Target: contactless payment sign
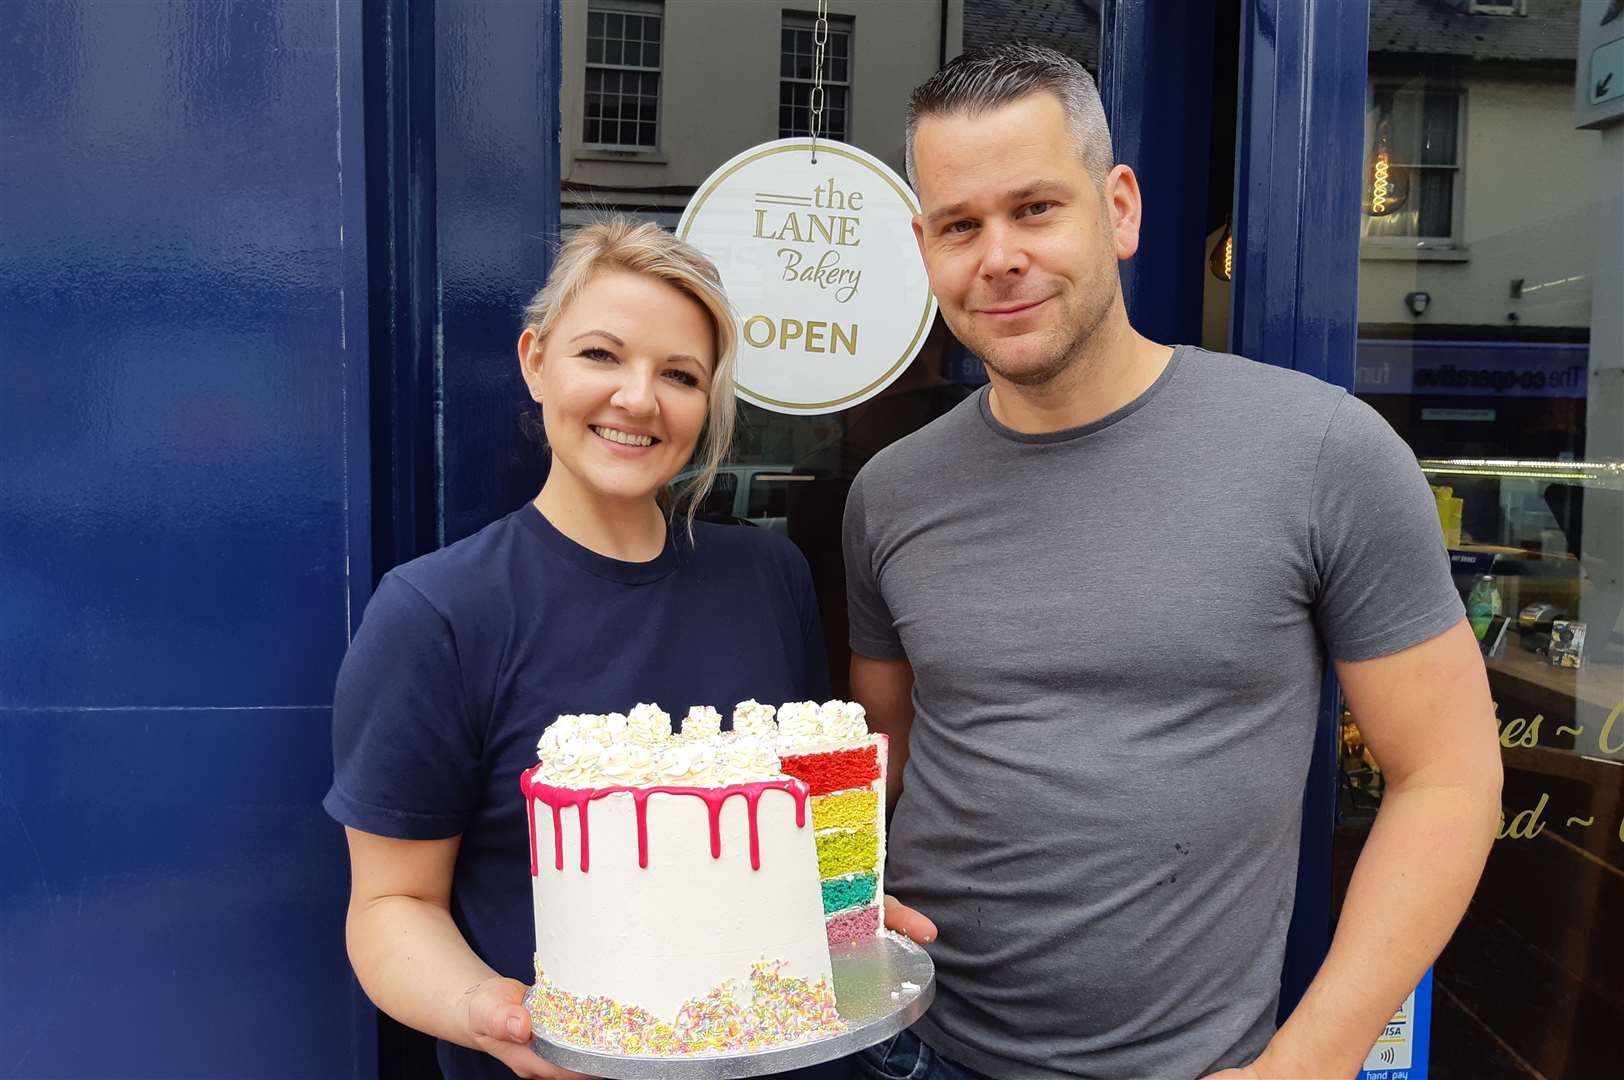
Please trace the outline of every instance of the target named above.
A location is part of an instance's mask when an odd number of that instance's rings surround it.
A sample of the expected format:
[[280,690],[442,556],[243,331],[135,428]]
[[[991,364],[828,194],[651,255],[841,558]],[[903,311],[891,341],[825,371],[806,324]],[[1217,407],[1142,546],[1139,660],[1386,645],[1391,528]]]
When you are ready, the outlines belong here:
[[1367,1056],[1358,1080],[1426,1080],[1428,1073],[1432,979],[1430,968],[1416,989],[1410,995],[1388,1023]]
[[753,147],[725,163],[699,187],[680,220],[677,235],[695,245],[716,263],[738,316],[739,344],[737,391],[740,398],[776,412],[808,415],[841,411],[877,395],[906,369],[922,346],[936,308],[910,226],[918,205],[900,177],[878,159],[846,143],[818,143],[815,164],[809,139],[783,139]]

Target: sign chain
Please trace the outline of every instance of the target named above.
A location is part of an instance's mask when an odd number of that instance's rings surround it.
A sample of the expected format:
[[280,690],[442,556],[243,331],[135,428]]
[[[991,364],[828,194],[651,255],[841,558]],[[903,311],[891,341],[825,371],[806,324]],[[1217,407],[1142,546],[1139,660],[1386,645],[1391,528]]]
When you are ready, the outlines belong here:
[[824,93],[823,82],[823,71],[829,27],[827,7],[827,0],[817,0],[817,18],[814,29],[815,52],[813,77],[814,81],[810,102],[811,162],[815,165],[817,161],[817,141],[821,126]]

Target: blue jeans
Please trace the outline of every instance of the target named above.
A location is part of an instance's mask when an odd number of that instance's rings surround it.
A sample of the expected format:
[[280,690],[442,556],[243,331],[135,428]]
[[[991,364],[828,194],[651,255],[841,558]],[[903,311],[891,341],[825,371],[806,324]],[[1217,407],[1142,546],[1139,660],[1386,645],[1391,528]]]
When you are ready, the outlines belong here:
[[850,1059],[853,1064],[853,1077],[862,1080],[991,1080],[984,1075],[959,1064],[939,1054],[907,1029],[891,1038],[861,1051]]

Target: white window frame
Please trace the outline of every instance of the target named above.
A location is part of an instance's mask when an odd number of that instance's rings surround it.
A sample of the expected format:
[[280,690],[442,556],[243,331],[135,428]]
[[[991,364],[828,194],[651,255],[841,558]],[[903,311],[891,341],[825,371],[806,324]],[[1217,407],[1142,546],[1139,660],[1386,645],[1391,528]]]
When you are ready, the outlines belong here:
[[[586,42],[590,41],[591,16],[595,14],[615,14],[654,17],[660,24],[659,64],[651,68],[641,64],[610,63],[605,60],[584,62],[580,119],[581,150],[632,154],[655,155],[659,153],[663,129],[664,84],[663,72],[666,38],[663,3],[659,0],[588,0]],[[655,101],[654,142],[650,144],[599,141],[590,141],[586,138],[587,102],[591,94],[589,73],[594,69],[605,71],[634,72],[642,74],[652,73],[656,76]],[[583,55],[590,56],[586,44]]]
[[1467,0],[1467,13],[1473,15],[1502,16],[1526,16],[1526,0]]
[[1411,199],[1419,198],[1419,180],[1421,172],[1447,170],[1453,172],[1450,235],[1446,237],[1364,235],[1361,220],[1361,253],[1376,257],[1401,257],[1408,254],[1424,258],[1430,253],[1442,257],[1463,257],[1469,249],[1464,240],[1466,188],[1465,184],[1467,149],[1468,91],[1465,86],[1451,83],[1428,83],[1418,79],[1400,80],[1373,77],[1368,84],[1366,109],[1367,125],[1362,163],[1367,160],[1375,139],[1375,105],[1378,94],[1421,96],[1428,92],[1453,94],[1456,100],[1455,129],[1456,162],[1453,166],[1439,165],[1423,165],[1394,160],[1391,165],[1406,168],[1411,174]]
[[[855,18],[848,16],[830,16],[830,38],[838,31],[847,36],[846,77],[843,81],[830,78],[831,65],[826,55],[824,81],[825,87],[836,86],[845,89],[844,130],[839,136],[827,136],[838,141],[851,142],[854,91],[853,80],[855,61]],[[782,106],[782,88],[786,85],[813,85],[812,79],[781,75],[783,55],[782,30],[811,31],[815,29],[816,15],[787,10],[781,14],[780,31],[780,106]],[[777,127],[778,137],[804,137],[804,134],[789,135],[781,122]],[[820,139],[827,134],[820,131]]]

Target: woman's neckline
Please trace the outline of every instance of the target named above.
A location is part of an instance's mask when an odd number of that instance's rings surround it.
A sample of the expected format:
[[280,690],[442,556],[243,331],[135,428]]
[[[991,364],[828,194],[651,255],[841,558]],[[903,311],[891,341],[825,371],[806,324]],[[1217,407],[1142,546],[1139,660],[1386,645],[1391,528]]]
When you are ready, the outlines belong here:
[[583,545],[562,532],[531,500],[517,512],[522,524],[542,541],[550,551],[578,568],[603,579],[628,584],[641,584],[656,581],[669,575],[676,567],[678,558],[677,535],[680,531],[667,522],[663,548],[653,559],[646,561],[628,561],[601,554]]

